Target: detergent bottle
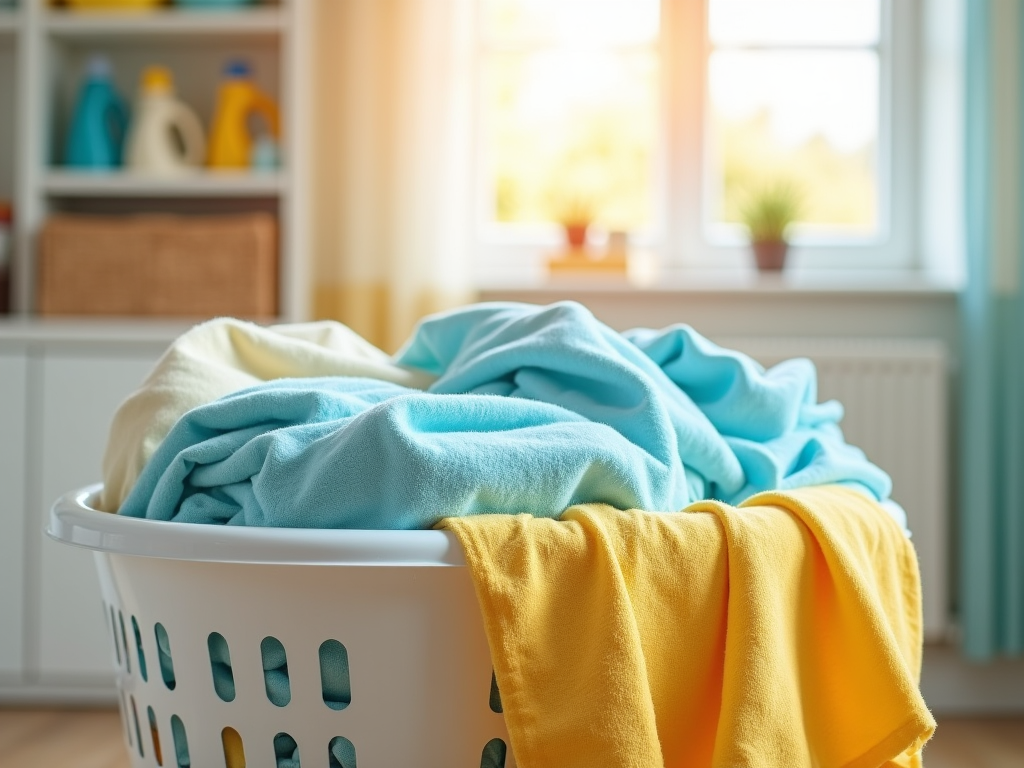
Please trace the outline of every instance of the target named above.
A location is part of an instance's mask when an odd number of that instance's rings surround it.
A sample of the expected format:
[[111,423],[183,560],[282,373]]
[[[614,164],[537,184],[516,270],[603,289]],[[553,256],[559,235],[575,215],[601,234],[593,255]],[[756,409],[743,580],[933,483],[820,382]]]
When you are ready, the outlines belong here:
[[88,62],[86,76],[80,88],[66,141],[64,161],[67,165],[80,168],[105,169],[115,168],[121,165],[123,143],[128,121],[128,114],[124,100],[117,94],[112,81],[109,61],[103,56],[93,56]]
[[208,166],[215,168],[248,168],[251,162],[252,138],[247,123],[249,116],[254,113],[262,115],[273,137],[279,136],[279,118],[277,106],[271,99],[256,88],[251,79],[251,72],[247,62],[232,59],[225,67],[225,79],[219,89],[210,136],[208,151]]
[[171,73],[165,67],[151,66],[143,72],[133,118],[126,144],[126,165],[133,170],[158,175],[178,175],[202,164],[206,150],[204,134],[200,120],[191,109],[175,97]]

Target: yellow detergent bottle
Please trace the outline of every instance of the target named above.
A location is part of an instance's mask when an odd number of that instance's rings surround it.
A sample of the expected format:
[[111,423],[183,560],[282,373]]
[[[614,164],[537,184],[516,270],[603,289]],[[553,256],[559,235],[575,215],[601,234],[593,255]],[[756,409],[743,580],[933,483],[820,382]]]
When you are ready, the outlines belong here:
[[252,113],[261,114],[274,138],[279,138],[279,115],[277,106],[272,99],[260,91],[251,80],[251,70],[246,62],[232,59],[225,67],[225,80],[220,86],[208,143],[208,165],[212,168],[233,169],[248,168],[250,164],[253,139],[248,126],[248,118]]

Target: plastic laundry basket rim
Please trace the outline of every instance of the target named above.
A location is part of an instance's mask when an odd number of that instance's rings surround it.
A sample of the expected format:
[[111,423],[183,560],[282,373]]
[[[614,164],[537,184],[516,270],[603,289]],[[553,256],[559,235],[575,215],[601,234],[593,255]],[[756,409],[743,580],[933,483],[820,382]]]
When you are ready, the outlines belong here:
[[46,534],[56,541],[107,553],[204,562],[261,564],[364,566],[465,566],[465,559],[461,548],[452,532],[433,530],[337,530],[245,527],[178,523],[126,517],[97,510],[92,505],[102,489],[102,484],[94,484],[68,493],[57,500],[51,509]]

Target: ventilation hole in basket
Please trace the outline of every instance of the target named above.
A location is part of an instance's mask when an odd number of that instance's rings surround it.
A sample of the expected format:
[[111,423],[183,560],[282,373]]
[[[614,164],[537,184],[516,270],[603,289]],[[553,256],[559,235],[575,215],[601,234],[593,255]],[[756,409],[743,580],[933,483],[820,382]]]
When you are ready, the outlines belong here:
[[122,689],[119,704],[122,722],[125,728],[126,735],[129,746],[134,746],[131,731],[130,723],[128,713],[127,697],[124,691]]
[[180,718],[176,715],[172,715],[171,720],[171,728],[174,745],[177,768],[191,768],[191,763],[187,738],[184,726]]
[[496,680],[495,672],[492,669],[492,675],[489,699],[489,704],[490,708],[493,712],[501,714],[503,710],[500,696],[500,692]]
[[330,741],[328,753],[329,763],[329,768],[357,768],[355,747],[351,741],[344,737],[340,736],[336,736]]
[[131,619],[136,646],[140,674],[144,681],[148,683],[148,671],[144,651],[142,645],[142,639],[139,625],[134,615]]
[[284,707],[290,702],[291,694],[286,652],[282,643],[276,637],[268,636],[261,643],[262,662],[266,693],[270,702],[279,707]]
[[130,653],[128,647],[126,629],[122,611],[118,611],[118,615],[120,628],[120,635],[125,662],[128,674],[131,674]]
[[225,763],[226,768],[245,768],[246,764],[242,740],[239,734],[234,728],[227,727],[222,730],[222,742],[224,751]]
[[133,696],[130,696],[131,709],[134,728],[134,732],[137,749],[140,757],[144,757],[144,751],[142,742],[141,731],[135,700]]
[[159,733],[156,719],[154,711],[150,705],[147,709],[151,738],[153,746],[154,754],[158,766],[163,766],[162,752]]
[[319,656],[323,702],[330,708],[336,710],[342,710],[350,704],[352,700],[348,656],[345,646],[337,640],[327,640],[319,647]]
[[296,741],[287,733],[282,732],[275,735],[273,743],[277,768],[301,768],[299,750]]
[[507,748],[505,742],[499,738],[494,738],[487,743],[484,748],[481,757],[480,768],[504,768],[506,759]]
[[114,607],[111,605],[109,609],[113,644],[118,666],[121,666],[121,653],[117,635],[116,617]]
[[173,663],[168,635],[162,624],[158,623],[155,626],[155,632],[157,647],[158,660],[162,678],[166,686],[170,690],[174,690],[176,686],[176,681],[174,672]]
[[[106,623],[106,619],[108,611],[110,608],[104,599],[102,602],[102,609],[103,615],[102,619],[105,625]],[[116,648],[116,635],[114,638],[115,644]]]
[[220,633],[214,632],[208,636],[208,649],[211,665],[213,683],[215,691],[220,699],[225,702],[232,702],[235,697],[235,685],[228,644],[224,637]]

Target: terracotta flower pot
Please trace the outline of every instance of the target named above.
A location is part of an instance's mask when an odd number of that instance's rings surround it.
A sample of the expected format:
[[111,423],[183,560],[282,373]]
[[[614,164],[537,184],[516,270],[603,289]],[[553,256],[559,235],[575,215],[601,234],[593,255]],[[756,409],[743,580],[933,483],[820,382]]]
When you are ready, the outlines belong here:
[[751,244],[757,266],[759,271],[780,271],[784,268],[788,247],[787,241],[759,241]]
[[588,227],[588,223],[565,223],[564,226],[567,244],[572,249],[582,249],[586,242],[586,238]]

